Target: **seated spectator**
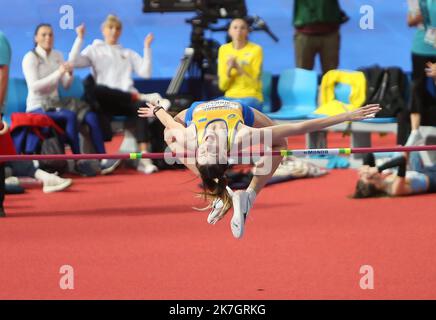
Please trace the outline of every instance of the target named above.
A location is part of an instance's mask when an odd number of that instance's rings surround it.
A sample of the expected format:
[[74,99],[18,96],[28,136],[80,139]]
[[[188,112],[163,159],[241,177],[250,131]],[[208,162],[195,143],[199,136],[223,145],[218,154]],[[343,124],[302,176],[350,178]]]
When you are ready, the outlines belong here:
[[[130,49],[124,48],[118,43],[122,30],[122,22],[115,16],[109,15],[102,25],[103,40],[95,40],[80,53],[86,28],[82,25],[77,28],[77,37],[69,57],[74,66],[78,68],[91,67],[95,83],[93,95],[101,109],[107,114],[127,116],[135,122],[135,135],[140,152],[148,152],[150,136],[148,119],[138,118],[137,113],[138,107],[143,106],[147,102],[158,103],[167,110],[170,106],[170,101],[162,98],[158,93],[142,94],[134,87],[132,75],[133,71],[142,78],[151,78],[151,44],[153,40],[153,34],[148,34],[144,40],[144,57]],[[157,168],[150,159],[140,159],[137,169],[147,174],[155,172]]]
[[[404,156],[396,157],[389,161],[378,167],[375,166],[374,156],[370,153],[365,160],[365,164],[359,171],[359,179],[357,183],[354,198],[364,198],[382,196],[403,196],[422,193],[436,193],[436,165],[428,166],[424,166],[421,158],[419,152],[410,152],[410,160],[407,152]],[[396,174],[386,169],[399,168]],[[411,170],[405,170],[409,161]]]
[[262,73],[263,53],[262,48],[258,45],[248,41],[249,27],[247,22],[242,19],[234,19],[231,23],[229,27],[228,33],[232,41],[219,47],[218,60],[218,66],[219,88],[225,93],[223,99],[234,101],[238,102],[247,107],[251,107],[261,111],[263,101],[261,75]]
[[[65,62],[61,52],[53,49],[54,45],[54,37],[52,27],[48,24],[39,24],[34,33],[35,47],[24,56],[22,63],[23,72],[28,86],[28,92],[26,112],[39,113],[44,113],[50,117],[61,126],[65,129],[67,141],[71,147],[72,152],[76,154],[80,154],[80,146],[78,124],[85,124],[88,126],[93,145],[97,153],[106,153],[101,129],[95,112],[92,112],[87,104],[76,99],[60,99],[58,92],[58,86],[60,82],[66,89],[71,85],[73,78],[73,69],[71,63]],[[81,174],[88,176],[95,176],[95,171],[87,161],[78,161],[76,165],[76,170]],[[101,164],[102,173],[107,173],[113,171],[120,161],[103,160]]]

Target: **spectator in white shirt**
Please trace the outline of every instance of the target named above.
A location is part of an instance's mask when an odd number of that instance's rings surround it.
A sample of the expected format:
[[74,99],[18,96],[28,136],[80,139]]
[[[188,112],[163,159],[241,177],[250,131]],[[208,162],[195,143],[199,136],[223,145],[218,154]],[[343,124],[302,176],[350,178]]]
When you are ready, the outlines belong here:
[[[60,99],[58,92],[58,86],[61,82],[65,89],[71,85],[73,78],[73,68],[71,63],[64,61],[63,56],[61,52],[53,49],[54,43],[54,37],[52,27],[48,24],[39,24],[35,31],[35,48],[25,55],[22,62],[22,67],[28,88],[27,106],[26,112],[44,113],[50,117],[65,129],[67,141],[70,144],[72,152],[76,154],[80,153],[80,142],[79,137],[78,124],[84,123],[90,128],[90,135],[95,149],[97,153],[106,153],[102,133],[95,111],[93,113],[85,103],[74,103],[73,99],[65,100]],[[82,174],[88,176],[92,176],[96,174],[87,161],[78,161],[76,167],[77,171]],[[102,161],[102,173],[107,173],[108,165],[114,170],[113,166],[119,164],[112,161]]]
[[[153,40],[153,34],[148,34],[144,39],[144,53],[143,57],[131,49],[123,48],[118,42],[122,29],[122,22],[115,16],[109,15],[101,27],[104,40],[95,40],[80,53],[86,28],[83,24],[76,29],[77,37],[69,56],[69,60],[78,68],[91,67],[95,83],[93,95],[104,112],[113,115],[120,115],[127,116],[135,122],[135,135],[140,152],[147,152],[150,139],[148,120],[137,116],[138,107],[142,106],[147,102],[158,103],[166,109],[170,106],[169,101],[161,97],[158,93],[142,94],[133,85],[133,72],[143,78],[151,78],[151,44]],[[137,169],[147,174],[157,171],[157,168],[150,159],[141,159]]]

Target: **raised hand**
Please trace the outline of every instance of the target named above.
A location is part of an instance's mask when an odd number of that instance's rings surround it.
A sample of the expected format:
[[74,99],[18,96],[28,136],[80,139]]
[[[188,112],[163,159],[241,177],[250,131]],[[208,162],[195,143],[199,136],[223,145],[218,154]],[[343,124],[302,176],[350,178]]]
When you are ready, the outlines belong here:
[[436,78],[436,63],[427,62],[425,71],[427,76],[427,77]]
[[381,109],[381,108],[379,104],[370,104],[361,107],[353,111],[348,111],[348,121],[357,121],[370,118],[374,118],[377,112],[378,113]]
[[85,38],[84,37],[85,31],[86,31],[84,23],[82,23],[82,24],[78,26],[75,30],[76,30],[77,37],[79,37],[81,39]]
[[154,117],[154,116],[153,112],[156,107],[159,107],[153,104],[149,103],[145,104],[148,106],[144,107],[140,107],[138,110],[138,116],[144,118],[149,118]]
[[73,68],[72,64],[68,62],[66,62],[62,63],[59,67],[59,71],[60,71],[62,75],[66,73],[70,73],[71,74],[73,70]]
[[152,43],[154,39],[154,37],[153,33],[150,33],[145,37],[144,42],[144,47],[149,48],[150,48]]
[[228,59],[227,62],[227,66],[230,68],[237,68],[238,64],[237,65],[236,57],[232,57]]

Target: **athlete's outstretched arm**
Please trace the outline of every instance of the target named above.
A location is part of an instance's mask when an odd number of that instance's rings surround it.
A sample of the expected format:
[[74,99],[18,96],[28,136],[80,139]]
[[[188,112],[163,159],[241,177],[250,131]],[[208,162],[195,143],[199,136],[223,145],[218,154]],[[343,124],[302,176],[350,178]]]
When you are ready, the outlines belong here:
[[[154,109],[159,107],[151,104],[146,104],[150,107],[138,108],[138,116],[143,117],[152,117],[156,116],[163,125],[165,126],[164,139],[171,151],[176,153],[182,150],[187,151],[186,145],[187,145],[186,137],[187,131],[184,120],[186,112],[186,110],[184,110],[175,116],[174,118],[170,115],[163,109],[159,109],[154,115],[153,113]],[[197,176],[199,176],[198,170],[193,162],[186,158],[178,158],[182,163]]]
[[319,130],[347,121],[356,121],[374,117],[376,113],[380,111],[381,109],[378,104],[371,104],[359,108],[353,111],[349,111],[338,115],[319,119],[309,120],[297,123],[277,125],[259,129],[264,132],[268,129],[272,134],[273,141],[284,138],[289,136],[302,134]]

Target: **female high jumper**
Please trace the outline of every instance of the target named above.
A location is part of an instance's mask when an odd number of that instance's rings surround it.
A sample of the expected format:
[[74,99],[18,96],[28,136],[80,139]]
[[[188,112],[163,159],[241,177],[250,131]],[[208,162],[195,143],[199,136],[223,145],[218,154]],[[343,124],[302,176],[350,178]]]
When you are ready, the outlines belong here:
[[245,221],[257,195],[272,176],[282,160],[282,156],[264,155],[255,165],[254,175],[248,188],[244,191],[233,192],[228,188],[225,173],[229,166],[229,160],[228,153],[246,146],[248,141],[251,147],[261,144],[269,146],[272,151],[287,149],[287,137],[315,131],[347,121],[355,121],[374,117],[377,112],[382,109],[377,105],[367,105],[352,111],[346,111],[339,115],[294,123],[277,125],[267,116],[252,108],[233,101],[219,100],[214,100],[203,102],[194,102],[191,107],[181,112],[173,118],[164,108],[158,105],[147,103],[147,107],[138,108],[138,117],[156,117],[165,126],[165,140],[172,151],[178,154],[182,149],[186,152],[196,154],[194,159],[185,158],[180,160],[202,180],[204,190],[203,194],[206,199],[210,200],[211,211],[207,219],[212,225],[222,218],[233,205],[234,212],[231,221],[231,229],[234,237],[239,238],[243,237]]

